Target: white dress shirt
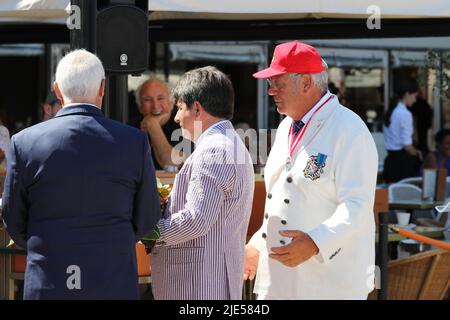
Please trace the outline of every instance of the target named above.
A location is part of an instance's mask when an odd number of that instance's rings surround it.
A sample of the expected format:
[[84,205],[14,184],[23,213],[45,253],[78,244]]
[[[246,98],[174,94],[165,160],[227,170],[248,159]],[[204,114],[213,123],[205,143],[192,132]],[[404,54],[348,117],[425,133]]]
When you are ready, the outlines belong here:
[[390,126],[388,127],[384,126],[385,149],[389,151],[396,151],[404,149],[406,145],[412,145],[413,125],[413,118],[411,113],[403,103],[399,102],[395,108],[391,116]]
[[215,123],[206,129],[199,137],[195,143],[196,147],[198,147],[201,141],[207,136],[215,129],[219,128],[227,122],[229,120],[222,120]]
[[301,120],[305,124],[311,119],[313,115],[316,111],[331,95],[331,94],[328,90],[315,105],[303,116]]

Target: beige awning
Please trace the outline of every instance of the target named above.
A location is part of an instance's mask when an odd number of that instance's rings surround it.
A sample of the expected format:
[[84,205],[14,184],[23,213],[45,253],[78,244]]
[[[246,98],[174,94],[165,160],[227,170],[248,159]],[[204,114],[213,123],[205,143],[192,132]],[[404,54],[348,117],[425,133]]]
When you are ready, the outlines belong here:
[[[252,19],[256,20],[316,18],[366,18],[376,13],[380,13],[382,19],[399,18],[450,18],[450,7],[449,0],[412,0],[408,1],[400,0],[320,0],[310,1],[288,0],[232,0],[222,1],[200,0],[149,0],[150,20],[175,19]],[[68,16],[69,0],[1,0],[0,5],[0,22],[32,22],[55,23],[65,23]]]

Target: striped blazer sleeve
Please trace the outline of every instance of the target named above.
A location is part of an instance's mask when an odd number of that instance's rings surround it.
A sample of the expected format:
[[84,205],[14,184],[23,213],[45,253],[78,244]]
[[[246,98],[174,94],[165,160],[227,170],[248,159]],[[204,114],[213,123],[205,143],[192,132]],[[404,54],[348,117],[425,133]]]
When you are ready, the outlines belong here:
[[174,212],[167,218],[160,220],[159,225],[161,234],[160,243],[166,245],[176,245],[199,237],[207,233],[211,227],[217,220],[219,209],[225,200],[226,194],[234,186],[236,175],[236,169],[225,148],[215,146],[211,146],[202,151],[199,156],[195,157],[191,163],[192,169],[190,178],[179,182],[186,185],[176,185],[177,192],[182,192],[187,189],[186,198],[186,202],[183,207],[179,212]]

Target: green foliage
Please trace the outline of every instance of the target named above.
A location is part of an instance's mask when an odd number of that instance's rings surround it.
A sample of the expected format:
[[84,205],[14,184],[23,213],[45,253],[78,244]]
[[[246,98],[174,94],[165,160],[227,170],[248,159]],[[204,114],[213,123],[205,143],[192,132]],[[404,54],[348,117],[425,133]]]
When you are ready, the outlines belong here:
[[443,72],[442,77],[442,81],[439,86],[441,94],[441,98],[446,100],[450,99],[450,75],[448,71],[450,70],[450,52],[437,52],[431,49],[430,48],[427,52],[426,67],[427,69],[435,71],[437,74],[440,57],[442,57],[442,68]]

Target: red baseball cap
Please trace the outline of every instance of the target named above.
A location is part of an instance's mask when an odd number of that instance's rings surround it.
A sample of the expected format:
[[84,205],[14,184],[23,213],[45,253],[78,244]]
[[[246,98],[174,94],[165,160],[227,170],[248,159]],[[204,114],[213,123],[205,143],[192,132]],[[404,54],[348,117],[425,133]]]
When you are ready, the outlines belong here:
[[270,67],[253,74],[253,77],[258,78],[268,78],[288,73],[306,73],[306,74],[323,72],[325,69],[320,55],[314,47],[298,41],[293,41],[291,42],[284,43],[275,47],[274,53]]

